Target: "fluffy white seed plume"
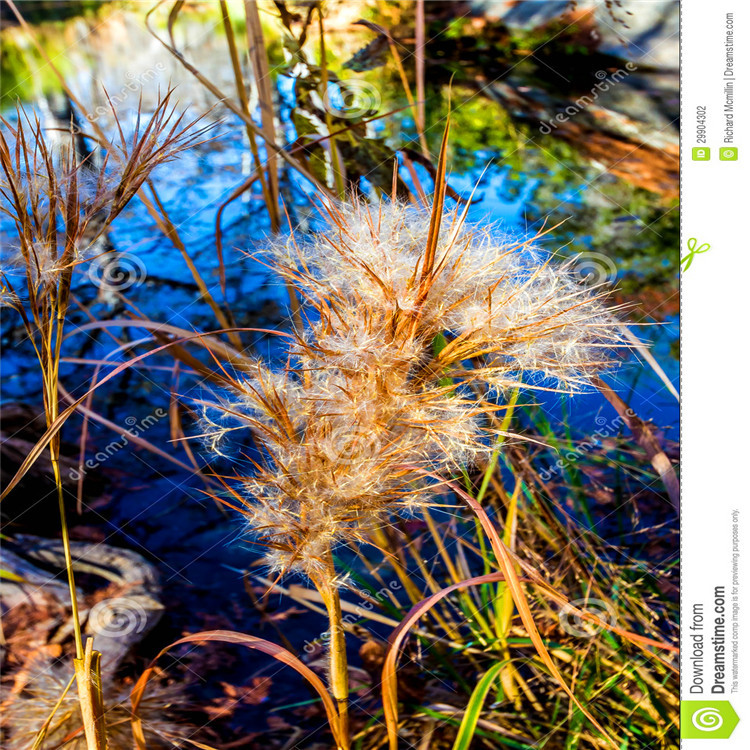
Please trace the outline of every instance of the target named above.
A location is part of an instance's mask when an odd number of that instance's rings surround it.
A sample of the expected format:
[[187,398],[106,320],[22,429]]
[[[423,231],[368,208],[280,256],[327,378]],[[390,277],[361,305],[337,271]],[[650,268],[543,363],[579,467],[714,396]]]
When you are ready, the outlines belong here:
[[419,387],[409,381],[409,370],[397,374],[372,368],[348,371],[334,366],[311,370],[301,365],[295,372],[276,373],[256,362],[254,374],[237,380],[233,392],[204,411],[204,433],[210,442],[217,433],[237,445],[253,444],[260,455],[252,460],[255,472],[241,481],[241,490],[233,492],[252,528],[269,548],[268,560],[278,569],[297,568],[309,574],[324,570],[323,553],[343,539],[359,539],[376,524],[383,523],[390,512],[412,510],[426,502],[426,485],[421,472],[437,472],[455,468],[488,447],[489,439],[479,419],[486,409],[481,403],[452,394],[446,386]]
[[317,298],[330,298],[330,309],[322,325],[313,327],[313,335],[332,352],[337,344],[351,356],[360,347],[375,355],[377,346],[387,346],[381,335],[384,328],[411,315],[419,318],[414,344],[418,346],[444,332],[456,340],[443,357],[462,355],[466,358],[490,354],[492,364],[503,369],[505,377],[520,382],[525,374],[545,378],[562,390],[577,390],[586,385],[589,376],[610,365],[606,350],[621,344],[616,321],[601,303],[601,293],[578,282],[567,265],[551,265],[533,245],[533,239],[523,241],[488,227],[466,227],[456,211],[443,219],[434,268],[426,294],[419,282],[420,268],[428,238],[430,218],[427,213],[393,203],[363,204],[328,207],[329,229],[304,239],[286,238],[272,242],[269,249],[281,273],[316,304]]
[[430,232],[430,216],[412,208],[384,202],[373,205],[357,203],[326,207],[327,229],[308,237],[272,239],[267,249],[278,272],[304,299],[308,325],[294,337],[286,369],[274,372],[259,362],[230,388],[231,394],[208,410],[206,435],[255,446],[254,473],[232,491],[251,526],[269,550],[268,560],[279,570],[295,569],[320,577],[330,548],[342,541],[355,541],[393,514],[428,504],[431,488],[424,475],[446,473],[474,462],[491,448],[498,403],[487,395],[509,387],[545,387],[568,392],[582,389],[593,375],[610,365],[610,349],[620,344],[616,321],[603,306],[599,294],[577,282],[567,266],[553,266],[527,241],[519,241],[489,229],[464,226],[457,212],[444,217],[431,266],[424,258]]

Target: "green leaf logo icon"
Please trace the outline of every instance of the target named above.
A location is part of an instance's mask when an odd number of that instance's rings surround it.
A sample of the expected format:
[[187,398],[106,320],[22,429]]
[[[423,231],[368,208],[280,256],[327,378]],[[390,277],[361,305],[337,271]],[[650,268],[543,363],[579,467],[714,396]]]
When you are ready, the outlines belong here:
[[740,720],[729,701],[681,701],[681,739],[728,739]]

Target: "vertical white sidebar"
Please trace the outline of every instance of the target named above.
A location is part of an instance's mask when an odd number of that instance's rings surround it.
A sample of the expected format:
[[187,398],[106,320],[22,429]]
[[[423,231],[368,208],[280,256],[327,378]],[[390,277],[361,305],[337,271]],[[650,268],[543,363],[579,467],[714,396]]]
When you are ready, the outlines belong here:
[[750,463],[746,434],[750,426],[750,410],[744,389],[750,367],[748,312],[750,308],[750,242],[744,227],[750,216],[750,6],[746,0],[682,0],[682,199],[682,444],[682,576],[681,725],[684,748],[700,750],[715,748],[750,748],[750,511],[747,475]]

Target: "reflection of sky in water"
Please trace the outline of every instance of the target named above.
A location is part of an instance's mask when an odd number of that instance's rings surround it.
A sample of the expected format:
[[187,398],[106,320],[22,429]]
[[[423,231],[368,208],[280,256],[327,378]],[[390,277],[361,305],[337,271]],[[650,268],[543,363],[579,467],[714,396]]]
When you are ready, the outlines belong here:
[[[178,162],[163,166],[155,174],[154,183],[194,262],[201,270],[211,290],[218,294],[218,277],[214,238],[216,208],[250,175],[252,166],[244,127],[230,114],[213,131],[213,140],[183,154]],[[136,200],[115,223],[111,234],[118,251],[138,255],[149,273],[145,283],[127,292],[146,316],[186,328],[213,325],[207,308],[191,287],[192,279],[183,259],[169,241],[156,229],[143,204]],[[283,307],[287,301],[281,284],[240,252],[254,249],[270,228],[257,182],[252,190],[225,209],[222,220],[229,303],[239,309],[254,309],[271,300]],[[477,185],[476,200],[469,212],[469,222],[492,221],[500,231],[519,236],[531,236],[539,226],[527,223],[527,211],[541,182],[538,170],[527,175],[502,164],[495,153],[477,154],[479,167],[465,174],[449,174],[450,185],[466,198]],[[677,425],[677,404],[648,364],[631,355],[616,374],[617,389],[643,419],[653,419],[660,425]],[[652,342],[652,353],[673,381],[678,379],[678,367],[668,348],[678,335],[677,321],[671,320],[663,325],[635,330],[642,339]],[[593,428],[595,416],[615,414],[597,393],[569,400],[574,421],[585,431]],[[14,348],[6,351],[3,371],[8,383],[5,398],[23,397],[30,384],[21,376],[24,354]],[[293,105],[295,79],[279,75],[276,83],[283,106],[281,126],[287,143],[296,137],[289,115]],[[285,171],[285,199],[304,212],[314,188],[295,173]],[[584,185],[562,185],[556,199],[572,208],[583,205]],[[93,91],[93,70],[80,65],[74,74],[77,91]],[[553,394],[541,396],[553,419],[562,416],[562,403],[567,397]],[[97,291],[83,273],[79,274],[76,291],[90,303]],[[432,184],[426,170],[417,164],[413,165],[426,189]],[[386,135],[386,120],[379,120],[368,127],[379,136]],[[118,91],[117,74],[105,72],[109,91]],[[89,356],[105,356],[108,347],[99,343]],[[7,217],[1,216],[0,230],[11,235]],[[402,125],[408,131],[408,113],[402,113]],[[132,130],[136,119],[126,116],[126,125]],[[407,185],[411,181],[406,169],[400,171]],[[581,235],[578,239],[584,244],[591,239]],[[489,162],[488,170],[482,176],[482,168]],[[11,323],[5,315],[4,330]],[[553,250],[548,240],[544,249]],[[174,73],[172,61],[167,73]]]
[[[213,292],[218,294],[218,278],[214,239],[216,208],[249,173],[244,132],[240,127],[231,127],[225,122],[217,127],[213,141],[183,154],[179,162],[161,167],[155,175],[155,185],[193,259],[202,270]],[[194,293],[168,286],[165,282],[193,283],[183,259],[162,234],[156,230],[143,204],[135,200],[115,223],[112,235],[118,251],[136,254],[145,263],[148,274],[147,284],[128,292],[145,314],[176,326],[192,328],[207,311]],[[240,252],[253,249],[270,229],[257,184],[254,192],[228,206],[222,220],[230,302],[252,308],[271,298],[284,307],[286,300],[282,286],[263,269]],[[482,176],[480,169],[464,175],[450,174],[450,184],[465,198],[478,183],[475,200],[469,212],[469,221],[496,223],[499,231],[518,236],[533,236],[535,228],[526,223],[526,209],[541,181],[537,178],[514,180],[509,167],[498,166],[495,161]],[[651,418],[661,425],[677,425],[677,403],[648,365],[631,356],[616,373],[617,389],[642,418]],[[677,380],[677,364],[669,353],[669,345],[678,334],[675,320],[665,324],[636,331],[643,339],[653,342],[652,353],[673,381]],[[569,403],[574,422],[584,431],[595,416],[612,410],[597,394],[577,397]],[[561,403],[566,396],[543,394],[538,399],[549,407],[551,417],[562,417]],[[13,374],[23,357],[14,353],[5,361],[5,375],[13,381]],[[84,285],[83,297],[91,299],[96,291],[82,273],[77,286]],[[310,185],[295,175],[290,178],[306,194],[312,193]],[[431,184],[425,169],[415,166],[424,185]],[[0,224],[7,233],[10,228],[4,217]],[[298,195],[294,203],[305,205],[305,199]]]

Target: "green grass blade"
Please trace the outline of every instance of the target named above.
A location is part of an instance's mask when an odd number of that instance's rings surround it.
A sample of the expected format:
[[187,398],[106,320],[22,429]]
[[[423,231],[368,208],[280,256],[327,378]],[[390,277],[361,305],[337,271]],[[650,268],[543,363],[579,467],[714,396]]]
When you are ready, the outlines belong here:
[[493,665],[483,676],[476,686],[470,698],[452,750],[467,750],[470,746],[487,696],[493,685],[507,661],[503,660]]

